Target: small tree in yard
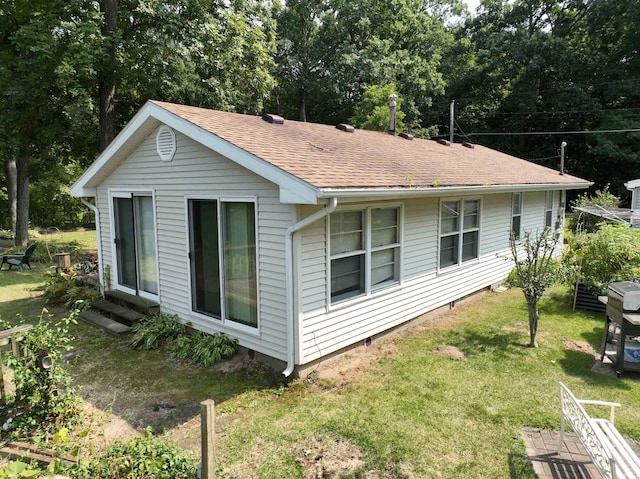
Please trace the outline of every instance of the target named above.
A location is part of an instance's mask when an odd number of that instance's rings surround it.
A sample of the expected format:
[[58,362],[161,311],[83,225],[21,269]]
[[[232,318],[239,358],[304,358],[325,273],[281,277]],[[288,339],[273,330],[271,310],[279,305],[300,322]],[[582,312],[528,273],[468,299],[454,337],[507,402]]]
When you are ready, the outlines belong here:
[[514,285],[521,288],[525,297],[528,307],[530,338],[529,347],[537,347],[536,337],[537,333],[539,318],[538,304],[547,288],[557,280],[559,270],[552,256],[559,240],[559,235],[553,232],[549,228],[545,228],[541,235],[534,236],[527,230],[519,241],[513,234],[510,239],[510,247],[515,266],[515,277],[512,281]]

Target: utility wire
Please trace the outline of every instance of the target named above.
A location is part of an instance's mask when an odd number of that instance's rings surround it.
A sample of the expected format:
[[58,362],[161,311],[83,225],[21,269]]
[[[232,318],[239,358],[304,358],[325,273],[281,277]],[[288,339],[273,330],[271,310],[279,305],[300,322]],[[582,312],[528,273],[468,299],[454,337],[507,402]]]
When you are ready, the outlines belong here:
[[562,135],[585,134],[612,133],[617,133],[640,132],[640,127],[635,129],[619,129],[597,130],[569,131],[556,131],[534,132],[487,132],[485,133],[481,132],[469,133],[463,136],[469,137],[474,136],[513,136],[550,135]]

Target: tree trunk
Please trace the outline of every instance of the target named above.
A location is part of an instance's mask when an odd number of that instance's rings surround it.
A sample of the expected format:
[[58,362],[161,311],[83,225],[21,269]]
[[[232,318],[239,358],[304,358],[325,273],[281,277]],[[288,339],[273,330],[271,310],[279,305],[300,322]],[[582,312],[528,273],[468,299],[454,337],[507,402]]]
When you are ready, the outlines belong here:
[[302,98],[299,111],[299,117],[300,121],[306,122],[307,121],[306,116],[306,103],[304,98]]
[[114,37],[117,25],[117,0],[102,0],[100,3],[100,10],[104,17],[104,21],[101,28],[101,32],[104,37],[107,48],[107,53],[98,73],[99,118],[99,146],[101,152],[109,145],[116,135],[115,95],[116,85],[115,56],[116,47]]
[[28,244],[29,212],[29,165],[30,161],[26,155],[18,159],[16,171],[17,172],[16,193],[17,204],[16,215],[16,222],[14,242],[17,247],[24,247]]
[[536,336],[538,327],[539,317],[538,306],[537,302],[528,304],[529,325],[530,333],[530,342],[528,346],[533,348],[537,348]]
[[15,234],[16,229],[17,213],[17,171],[16,162],[14,158],[4,160],[4,170],[6,182],[8,201],[8,208],[7,213],[10,220],[10,225],[11,231]]

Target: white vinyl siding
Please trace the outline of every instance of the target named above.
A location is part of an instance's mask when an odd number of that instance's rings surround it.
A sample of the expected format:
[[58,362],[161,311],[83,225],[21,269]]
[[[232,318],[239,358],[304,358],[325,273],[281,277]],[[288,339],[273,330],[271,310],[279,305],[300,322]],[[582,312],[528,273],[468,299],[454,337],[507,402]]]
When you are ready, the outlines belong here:
[[[101,213],[101,225],[104,266],[113,263],[111,229],[108,214],[108,190],[134,191],[138,188],[153,189],[156,200],[159,283],[159,297],[163,311],[175,313],[198,329],[211,333],[221,331],[240,340],[240,345],[278,359],[286,359],[285,248],[284,244],[287,227],[295,221],[295,206],[280,203],[278,187],[206,148],[192,139],[176,132],[177,149],[172,162],[163,162],[156,152],[155,130],[105,179],[98,189],[97,205]],[[260,324],[258,332],[251,333],[191,311],[188,247],[187,197],[205,197],[209,195],[245,197],[250,195],[258,198],[256,202],[258,258],[258,297]]]
[[[399,285],[362,299],[356,298],[332,309],[322,298],[327,286],[318,280],[319,276],[313,268],[322,267],[318,249],[323,247],[323,227],[327,223],[320,221],[301,231],[300,246],[303,267],[300,273],[301,332],[300,361],[305,363],[352,345],[423,314],[503,280],[511,270],[509,235],[511,228],[512,194],[504,193],[481,197],[479,252],[477,260],[438,272],[439,216],[440,199],[430,198],[405,200],[403,208],[402,251],[403,274]],[[543,214],[534,215],[544,210],[544,192],[524,194],[528,206],[522,217],[523,227],[543,227]],[[306,207],[304,217],[316,210]]]

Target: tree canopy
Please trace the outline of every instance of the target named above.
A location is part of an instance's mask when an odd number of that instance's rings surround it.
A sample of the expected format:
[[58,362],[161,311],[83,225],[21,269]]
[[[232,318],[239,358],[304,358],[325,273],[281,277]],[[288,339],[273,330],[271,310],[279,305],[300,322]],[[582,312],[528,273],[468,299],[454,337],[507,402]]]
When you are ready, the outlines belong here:
[[[388,90],[392,84],[406,131],[421,137],[449,136],[450,106],[455,100],[455,139],[488,146],[557,169],[560,142],[567,141],[565,171],[594,181],[596,189],[609,184],[613,194],[629,197],[624,185],[640,168],[637,140],[640,136],[640,28],[640,0],[483,0],[473,16],[460,0],[267,0],[99,0],[0,0],[0,145],[4,166],[0,208],[10,212],[3,227],[16,229],[23,242],[29,220],[29,190],[36,209],[51,205],[52,188],[60,193],[113,138],[146,100],[155,99],[255,114],[270,111],[291,119],[335,124],[352,120],[363,128],[383,128]],[[32,217],[45,222],[50,213],[37,210]],[[73,208],[73,202],[55,201],[55,207]]]

